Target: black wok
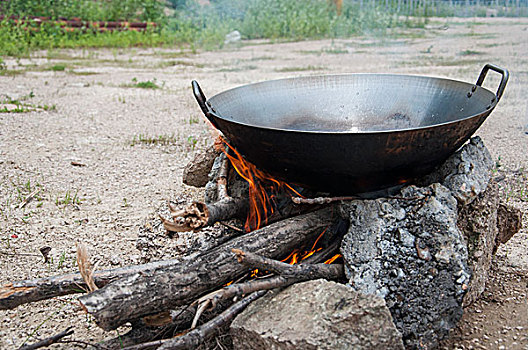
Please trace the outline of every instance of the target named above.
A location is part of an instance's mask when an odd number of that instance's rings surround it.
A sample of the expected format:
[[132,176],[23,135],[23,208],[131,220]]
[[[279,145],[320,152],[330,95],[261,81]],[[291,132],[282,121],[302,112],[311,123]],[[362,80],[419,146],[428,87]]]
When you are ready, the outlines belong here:
[[[503,93],[509,76],[508,71],[488,63],[483,69],[475,85],[454,80],[417,76],[378,74],[358,74],[315,76],[267,81],[238,87],[218,94],[207,100],[197,82],[192,82],[194,94],[204,114],[228,139],[237,150],[260,169],[286,181],[321,191],[344,194],[369,192],[405,183],[430,172],[469,139],[495,107]],[[480,86],[490,69],[502,74],[502,78],[496,94]]]

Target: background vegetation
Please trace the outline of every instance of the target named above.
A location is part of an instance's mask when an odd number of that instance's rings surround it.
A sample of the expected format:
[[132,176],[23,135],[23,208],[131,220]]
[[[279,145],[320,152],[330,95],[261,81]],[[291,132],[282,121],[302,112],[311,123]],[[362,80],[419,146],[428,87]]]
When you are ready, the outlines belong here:
[[[135,46],[184,45],[209,49],[223,47],[225,34],[237,29],[246,40],[263,38],[295,40],[310,38],[334,37],[346,37],[367,32],[382,35],[391,27],[424,26],[430,16],[485,16],[489,7],[497,9],[496,15],[527,15],[527,0],[441,0],[344,0],[342,15],[338,16],[331,0],[212,0],[210,6],[201,6],[192,0],[0,0],[0,55],[26,55],[36,49],[83,47],[124,47]],[[157,23],[143,32],[127,31],[99,32],[86,27],[71,31],[64,30],[56,20],[78,18],[87,21],[136,21]],[[34,16],[47,17],[51,20],[41,23],[34,20]]]

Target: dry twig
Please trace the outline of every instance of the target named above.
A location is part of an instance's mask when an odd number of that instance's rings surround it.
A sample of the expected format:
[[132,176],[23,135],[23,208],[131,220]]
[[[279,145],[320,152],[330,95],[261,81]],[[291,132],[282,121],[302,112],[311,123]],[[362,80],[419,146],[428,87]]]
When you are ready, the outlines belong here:
[[49,346],[58,342],[63,338],[70,335],[74,333],[72,329],[72,327],[68,327],[68,328],[61,332],[55,335],[42,340],[30,345],[23,345],[18,349],[21,350],[34,350],[40,348]]
[[41,188],[38,188],[32,192],[25,198],[23,202],[22,202],[18,205],[18,209],[24,208],[41,190]]
[[266,258],[256,254],[249,253],[236,249],[231,249],[236,255],[239,262],[261,270],[268,270],[279,274],[279,276],[273,276],[268,278],[253,280],[241,283],[234,283],[219,290],[210,293],[202,297],[192,304],[198,304],[197,311],[193,321],[193,328],[197,323],[203,311],[209,307],[214,309],[218,302],[262,290],[268,290],[280,287],[285,287],[300,282],[308,280],[323,278],[331,280],[336,280],[344,277],[344,269],[343,265],[313,264],[290,265],[276,260]]
[[95,283],[93,274],[93,270],[89,260],[89,256],[87,251],[86,246],[80,243],[77,243],[77,262],[79,269],[80,274],[88,287],[90,292],[92,292],[98,289]]

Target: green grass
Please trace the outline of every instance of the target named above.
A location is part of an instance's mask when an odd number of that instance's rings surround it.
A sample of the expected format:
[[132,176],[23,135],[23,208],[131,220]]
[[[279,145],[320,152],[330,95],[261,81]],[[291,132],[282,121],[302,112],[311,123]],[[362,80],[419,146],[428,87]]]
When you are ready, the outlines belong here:
[[7,98],[0,100],[0,113],[26,113],[36,111],[52,111],[56,109],[56,105],[40,104],[35,104],[28,101],[35,96],[32,90],[30,93],[17,99]]
[[100,33],[87,31],[79,31],[69,32],[52,23],[44,23],[38,27],[34,23],[18,24],[6,19],[0,25],[0,55],[26,56],[33,51],[39,49],[54,50],[64,48],[87,47],[106,47],[115,48],[141,46],[146,47],[167,46],[180,48],[180,52],[158,53],[167,57],[179,57],[189,49],[193,53],[197,48],[214,49],[223,48],[225,35],[235,29],[240,31],[243,39],[301,40],[309,38],[329,38],[348,37],[362,33],[383,34],[390,27],[421,27],[423,20],[415,21],[408,18],[404,20],[391,11],[387,12],[380,6],[360,9],[358,4],[350,2],[344,4],[342,15],[338,17],[334,8],[327,1],[315,0],[307,0],[300,2],[285,0],[220,0],[212,1],[210,6],[201,7],[192,1],[182,1],[172,15],[164,15],[162,2],[155,0],[118,0],[100,1],[82,0],[78,1],[60,0],[52,2],[45,0],[24,1],[20,0],[11,0],[6,2],[0,2],[4,8],[2,13],[22,15],[39,15],[53,17],[79,17],[85,20],[119,20],[123,19],[147,21],[154,21],[159,25],[144,32],[129,31]]
[[465,50],[458,53],[460,54],[458,55],[463,56],[468,56],[483,55],[484,53],[480,51],[470,50]]
[[57,72],[61,71],[59,72],[61,72],[66,70],[66,66],[62,64],[58,64],[51,66],[49,70]]
[[258,66],[252,65],[246,65],[242,66],[238,66],[226,68],[222,68],[217,71],[219,72],[239,72],[243,71],[254,70],[258,68]]
[[319,56],[323,54],[345,54],[349,53],[349,50],[340,48],[329,48],[331,49],[311,50],[301,50],[300,53],[303,54],[311,55],[315,55]]
[[135,85],[135,87],[146,89],[159,89],[160,87],[153,81],[145,81],[141,82],[137,82]]
[[65,195],[60,195],[56,197],[55,202],[56,205],[65,207],[70,204],[73,205],[79,205],[81,204],[81,200],[79,196],[78,195],[78,190],[76,190],[74,194],[72,190],[68,190],[63,194]]
[[136,78],[132,78],[132,83],[123,84],[120,86],[125,87],[132,87],[146,89],[160,89],[161,87],[157,84],[157,80],[156,79],[144,81],[138,81]]
[[146,145],[175,145],[180,143],[178,138],[174,134],[168,135],[149,136],[141,134],[137,134],[139,135],[134,135],[132,141],[130,142],[130,146],[141,145],[141,144]]
[[[461,9],[454,10],[443,4],[437,4],[433,10],[428,2],[416,2],[413,9],[394,1],[373,0],[361,6],[355,1],[346,1],[343,5],[342,14],[338,16],[331,1],[319,0],[292,1],[288,0],[213,0],[209,6],[199,6],[196,1],[186,0],[108,0],[104,1],[82,0],[77,1],[65,0],[10,0],[0,2],[0,13],[6,14],[47,16],[53,18],[64,17],[69,18],[76,17],[91,21],[108,21],[119,20],[155,22],[157,26],[151,27],[145,32],[125,31],[106,32],[82,31],[67,31],[50,22],[39,25],[32,23],[19,24],[7,19],[0,23],[0,55],[27,56],[36,49],[47,49],[54,52],[58,49],[83,47],[88,48],[107,47],[114,48],[137,47],[166,47],[180,49],[174,52],[157,52],[153,54],[169,58],[181,57],[198,49],[219,49],[223,47],[225,34],[237,29],[244,39],[267,39],[275,41],[284,41],[326,38],[346,38],[363,34],[378,37],[400,38],[405,37],[411,39],[425,37],[429,16],[451,16]],[[485,6],[473,6],[464,16],[485,14]],[[495,34],[479,34],[472,31],[462,36],[478,36],[482,38],[496,38]],[[499,11],[504,16],[514,15],[514,5]],[[346,52],[340,49],[330,49],[327,53],[341,54]],[[527,15],[526,7],[522,7],[522,15]],[[172,7],[171,11],[165,11],[167,6]],[[473,21],[470,26],[481,24]],[[414,30],[399,30],[410,28]]]
[[96,75],[100,73],[89,71],[76,71],[72,69],[68,70],[68,73],[79,76],[87,76]]
[[[26,113],[36,111],[52,111],[56,110],[56,105],[49,105],[45,104],[43,105],[37,104],[33,104],[22,102],[15,100],[10,100],[5,102],[0,102],[0,113]],[[11,108],[9,105],[14,106]]]
[[194,67],[199,68],[203,68],[206,66],[203,64],[199,63],[180,60],[170,60],[168,61],[163,61],[155,64],[153,68],[162,68],[175,66]]

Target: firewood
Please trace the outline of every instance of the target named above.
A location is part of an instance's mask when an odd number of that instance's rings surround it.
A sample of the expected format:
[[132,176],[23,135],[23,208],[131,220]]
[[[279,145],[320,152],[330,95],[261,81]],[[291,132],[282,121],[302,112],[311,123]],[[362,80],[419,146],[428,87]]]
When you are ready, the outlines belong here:
[[99,344],[102,349],[119,349],[129,347],[138,344],[153,342],[154,340],[164,338],[171,337],[176,333],[189,328],[196,311],[196,306],[189,305],[167,312],[163,312],[165,319],[165,314],[168,314],[168,322],[163,324],[155,325],[150,322],[146,317],[133,323],[130,331],[115,338],[107,340]]
[[260,291],[251,294],[228,308],[216,317],[199,327],[189,332],[171,339],[165,339],[137,345],[124,348],[123,350],[139,350],[152,349],[156,348],[160,350],[194,349],[195,349],[205,340],[211,337],[219,331],[223,327],[231,323],[233,319],[247,307],[250,303],[264,295],[267,291]]
[[[310,266],[299,265],[292,267],[297,272],[290,277],[278,276],[274,276],[262,279],[257,279],[240,283],[235,283],[209,294],[197,300],[194,304],[199,304],[197,313],[191,328],[193,328],[201,314],[201,310],[208,308],[214,309],[218,303],[227,301],[237,297],[241,297],[256,292],[260,293],[272,289],[286,287],[293,284],[311,279],[323,278],[333,280],[342,279],[344,276],[344,270],[343,265],[331,265],[319,264]],[[194,348],[210,335],[196,338],[191,332],[171,340],[167,340],[153,341],[130,348],[137,349],[154,348],[162,345],[169,346],[170,342],[174,342]],[[254,267],[261,269],[266,268],[269,259],[263,257],[245,253],[250,259],[245,261],[257,262]],[[323,251],[312,255],[312,260],[319,262],[326,260],[327,253]],[[277,261],[279,265],[287,265],[288,272],[291,266]],[[313,266],[320,274],[314,274]],[[146,334],[144,329],[141,334]],[[187,339],[193,339],[191,343]],[[194,309],[197,307],[189,308],[189,310]],[[211,331],[215,330],[211,327]]]
[[167,310],[180,305],[187,305],[200,296],[224,285],[246,271],[245,267],[237,263],[232,257],[231,249],[238,248],[270,258],[284,257],[294,249],[313,239],[336,220],[337,212],[332,206],[314,212],[287,219],[235,238],[198,256],[195,260],[161,269],[133,274],[111,283],[96,291],[79,298],[80,303],[88,313],[92,315],[99,326],[106,330],[114,329],[128,321],[147,315]]
[[[0,287],[0,310],[12,309],[22,304],[34,302],[60,296],[78,293],[84,293],[88,288],[82,277],[79,273],[76,273],[30,280],[25,280],[13,282]],[[142,265],[138,265],[115,269],[99,271],[93,272],[93,278],[95,283],[99,288],[111,282],[132,274],[152,271],[172,265],[182,264],[181,260],[167,260],[169,261],[154,262]]]
[[185,208],[181,210],[177,210],[169,204],[173,220],[171,221],[161,216],[160,217],[166,230],[170,232],[180,232],[197,231],[204,227],[213,225],[217,222],[226,220],[242,216],[247,212],[248,206],[248,198],[236,198],[228,197],[213,204],[207,204],[200,202],[195,202],[189,205]]
[[217,195],[219,200],[222,200],[230,198],[229,194],[228,193],[227,187],[229,172],[229,162],[228,158],[224,158],[221,165],[218,173],[217,182]]
[[[197,302],[202,307],[214,307],[219,301],[249,294],[256,291],[273,289],[281,287],[285,287],[296,283],[314,279],[319,279],[338,280],[344,278],[344,266],[341,264],[310,264],[290,265],[274,260],[270,265],[269,259],[253,254],[249,254],[251,257],[246,263],[260,270],[265,270],[271,266],[277,271],[282,271],[283,274],[266,278],[252,280],[241,283],[235,283],[201,297]],[[287,267],[280,267],[280,265],[287,265]]]
[[311,279],[325,278],[326,275],[330,279],[343,277],[344,275],[343,265],[335,264],[336,265],[322,264],[306,264],[292,265],[256,254],[236,249],[232,249],[233,253],[237,256],[238,261],[252,268],[256,268],[260,270],[269,271],[287,278],[289,277],[302,279],[306,280]]

